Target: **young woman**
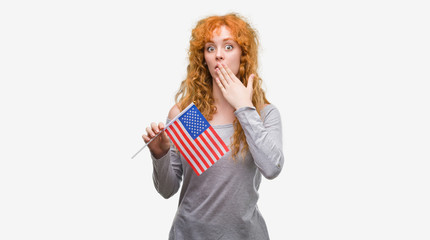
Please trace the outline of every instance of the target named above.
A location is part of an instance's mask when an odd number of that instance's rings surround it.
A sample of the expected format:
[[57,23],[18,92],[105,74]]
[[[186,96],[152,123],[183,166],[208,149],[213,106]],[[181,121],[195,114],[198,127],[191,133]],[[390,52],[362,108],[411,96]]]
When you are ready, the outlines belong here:
[[[230,150],[213,165],[198,177],[189,165],[174,146],[165,131],[148,145],[153,162],[153,179],[156,190],[165,198],[169,198],[178,191],[182,182],[178,209],[168,239],[256,239],[260,240],[269,239],[268,231],[264,220],[257,207],[258,191],[262,175],[268,179],[273,179],[280,173],[284,162],[282,147],[282,133],[280,113],[274,105],[269,103],[261,86],[262,82],[257,73],[258,39],[255,31],[244,18],[236,14],[230,14],[223,16],[213,16],[200,20],[192,31],[189,50],[189,62],[186,79],[182,82],[176,97],[176,103],[168,113],[168,122],[192,102],[194,103],[226,144]],[[146,134],[142,136],[145,142],[149,142],[165,125],[161,123],[152,123],[146,130]]]

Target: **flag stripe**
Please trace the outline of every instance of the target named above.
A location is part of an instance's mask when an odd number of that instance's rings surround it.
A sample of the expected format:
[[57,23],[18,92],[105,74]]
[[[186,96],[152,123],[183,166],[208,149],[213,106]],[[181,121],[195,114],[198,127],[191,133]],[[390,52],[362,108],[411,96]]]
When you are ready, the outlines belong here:
[[196,149],[200,152],[202,161],[206,164],[208,168],[214,163],[210,158],[209,156],[203,147],[200,143],[201,142],[199,142],[195,140],[194,143],[196,146],[197,144]]
[[209,151],[206,146],[207,145],[202,145],[202,141],[201,141],[200,137],[197,137],[195,140],[196,143],[200,148],[203,152],[206,158],[207,159],[208,159],[210,163],[209,165],[211,166],[216,160],[208,151]]
[[197,139],[197,137],[194,141],[194,145],[195,144],[197,149],[198,149],[202,156],[202,159],[207,163],[209,167],[214,163],[208,154],[203,146]]
[[217,139],[218,141],[223,147],[225,151],[225,153],[228,152],[228,147],[226,145],[215,131],[211,125],[209,128],[209,129],[212,133]]
[[[185,140],[187,141],[188,145],[187,145],[190,150],[193,151],[193,154],[196,158],[199,163],[204,169],[205,170],[210,167],[207,163],[203,158],[203,157],[200,153],[196,148],[194,143],[190,141],[192,140],[193,140],[191,136],[183,131],[184,127],[181,122],[182,121],[177,121],[174,123],[175,125],[181,133]],[[196,155],[197,153],[197,156],[194,155]],[[191,137],[191,140],[190,139]]]
[[210,150],[215,157],[217,159],[218,159],[222,156],[218,156],[220,155],[214,150],[216,150],[215,148],[207,137],[206,133],[207,132],[203,133],[198,137],[202,137],[201,138],[205,144]]
[[182,146],[184,149],[191,157],[190,161],[194,162],[199,168],[203,173],[207,168],[200,162],[196,158],[196,154],[188,144],[186,141],[186,140],[188,136],[185,134],[184,134],[182,130],[178,124],[179,121],[177,121],[173,124],[172,125],[172,129],[174,129],[175,133],[182,145]]
[[224,154],[223,153],[222,151],[216,143],[212,137],[210,133],[211,132],[206,132],[207,137],[208,137],[214,146],[215,146],[219,153],[220,157]]
[[213,140],[214,145],[215,145],[219,148],[217,148],[219,151],[221,156],[223,156],[225,152],[224,153],[224,148],[220,148],[222,147],[220,143],[218,141],[216,137],[213,133],[214,132],[208,131],[208,135],[211,136],[211,140]]
[[196,140],[202,145],[209,155],[211,160],[212,161],[216,162],[218,158],[216,157],[215,153],[213,153],[211,148],[205,143],[203,137],[200,135]]
[[193,156],[192,154],[188,154],[190,153],[185,145],[185,143],[183,142],[181,137],[175,129],[174,126],[174,124],[173,124],[168,127],[172,130],[173,136],[174,134],[176,138],[177,136],[177,141],[179,144],[179,148],[186,154],[182,154],[182,155],[187,161],[190,165],[194,165],[195,169],[197,169],[199,174],[205,171],[204,170],[199,164],[198,164],[193,160]]
[[196,168],[193,163],[191,163],[187,157],[186,158],[187,154],[188,153],[184,153],[182,147],[178,141],[177,140],[176,136],[170,130],[170,125],[169,128],[166,129],[166,132],[169,136],[172,141],[177,147],[177,148],[180,152],[182,155],[187,161],[194,171],[198,176],[201,174],[201,171],[196,169]]

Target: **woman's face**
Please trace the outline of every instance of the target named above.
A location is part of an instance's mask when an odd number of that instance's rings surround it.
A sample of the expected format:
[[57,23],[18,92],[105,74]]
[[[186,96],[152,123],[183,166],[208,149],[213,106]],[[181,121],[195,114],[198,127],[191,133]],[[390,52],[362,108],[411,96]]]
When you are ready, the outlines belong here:
[[241,52],[242,54],[241,48],[237,42],[233,40],[233,38],[229,30],[225,26],[221,26],[219,29],[215,29],[212,37],[209,42],[205,44],[204,54],[205,60],[209,69],[212,78],[218,77],[217,72],[216,74],[217,63],[223,63],[227,65],[236,76],[238,76],[240,62]]

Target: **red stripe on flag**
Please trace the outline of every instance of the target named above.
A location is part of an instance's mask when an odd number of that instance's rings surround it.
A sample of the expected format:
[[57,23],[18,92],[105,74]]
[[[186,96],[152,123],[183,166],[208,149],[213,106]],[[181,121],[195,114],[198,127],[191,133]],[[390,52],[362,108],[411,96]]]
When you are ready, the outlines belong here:
[[220,156],[223,156],[224,154],[218,145],[212,137],[213,136],[209,136],[211,135],[207,133],[206,135],[210,140],[212,143],[216,148],[220,154]]
[[[187,136],[182,135],[178,132],[177,132],[175,128],[172,128],[173,131],[178,138],[179,141],[184,149],[184,151],[186,151],[191,158],[189,160],[194,162],[201,171],[202,172],[206,171],[205,170],[201,164],[199,163],[195,157],[195,156],[187,146],[183,140],[182,139],[182,138],[186,138]],[[177,125],[176,127],[178,127]],[[176,122],[175,123],[176,125]]]
[[195,142],[200,148],[203,152],[207,158],[212,163],[210,164],[214,164],[214,160],[212,160],[212,158],[208,152],[206,150],[201,144],[198,140],[199,137],[195,139]]
[[[194,151],[195,152],[206,167],[207,168],[211,167],[206,163],[206,162],[199,152],[195,147],[194,141],[195,140],[191,139],[193,141],[192,143],[188,137],[188,135],[184,132],[182,128],[177,121],[174,124],[179,130],[184,137],[185,139]],[[196,162],[198,165],[202,165],[200,163],[196,158]],[[195,157],[197,157],[194,154],[190,153],[192,155]],[[205,171],[204,169],[203,171]]]
[[221,142],[221,144],[226,152],[230,151],[229,150],[228,148],[216,132],[212,127],[211,125],[209,128],[210,130],[217,139],[220,144]]
[[[177,148],[192,168],[197,175],[199,176],[200,174],[195,168],[194,166],[186,156],[183,151],[180,147],[177,147]],[[166,133],[169,135],[170,139],[174,142],[176,146],[180,146],[177,141],[176,141],[172,135],[173,133],[170,132],[170,127],[166,129]]]
[[217,155],[215,154],[213,154],[211,146],[207,145],[207,142],[203,142],[204,138],[204,135],[202,134],[197,138],[196,139],[205,149],[206,147],[206,150],[211,160],[209,160],[215,162],[219,159]]
[[[190,155],[192,159],[189,159],[189,160],[194,162],[199,168],[202,171],[200,172],[204,172],[205,171],[202,166],[198,163],[197,158],[196,160],[194,154],[191,153],[189,149],[185,144],[182,139],[180,134],[173,128],[171,128],[173,132],[180,142],[185,151]],[[185,158],[187,157],[185,156],[184,156]],[[187,136],[182,136],[185,137]]]
[[215,152],[211,146],[206,140],[203,136],[203,135],[202,133],[199,137],[204,143],[211,152],[216,159],[214,160],[218,160],[219,159],[217,154]]

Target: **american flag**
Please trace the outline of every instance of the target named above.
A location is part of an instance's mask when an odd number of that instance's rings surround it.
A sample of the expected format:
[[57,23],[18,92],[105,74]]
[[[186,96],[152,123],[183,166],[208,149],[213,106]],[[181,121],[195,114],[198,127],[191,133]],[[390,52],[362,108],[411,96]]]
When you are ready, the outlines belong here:
[[229,150],[223,141],[193,103],[192,103],[174,119],[170,122],[166,128],[166,132],[170,138],[182,155],[187,161],[197,175],[198,176],[209,168]]

